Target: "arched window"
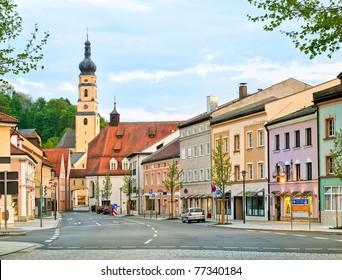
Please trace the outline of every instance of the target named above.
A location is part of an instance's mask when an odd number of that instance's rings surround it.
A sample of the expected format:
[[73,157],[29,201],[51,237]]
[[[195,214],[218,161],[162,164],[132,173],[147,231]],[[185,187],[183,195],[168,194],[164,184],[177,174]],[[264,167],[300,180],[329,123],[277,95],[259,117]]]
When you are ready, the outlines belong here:
[[84,125],[87,125],[88,123],[87,117],[86,119],[85,117],[83,121]]
[[88,89],[85,89],[84,92],[84,97],[88,97]]

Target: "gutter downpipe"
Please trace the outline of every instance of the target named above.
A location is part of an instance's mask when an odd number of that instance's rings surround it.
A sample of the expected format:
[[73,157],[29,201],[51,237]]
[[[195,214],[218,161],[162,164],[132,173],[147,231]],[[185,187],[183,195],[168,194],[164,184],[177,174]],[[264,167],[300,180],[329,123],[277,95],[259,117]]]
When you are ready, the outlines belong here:
[[319,117],[319,106],[316,105],[317,119],[317,149],[318,167],[318,222],[321,223],[321,202],[320,204],[321,189],[320,185],[321,183],[321,176],[320,171],[321,167],[320,152],[320,136]]
[[271,207],[270,200],[271,197],[270,192],[270,158],[269,135],[269,131],[266,123],[265,127],[267,134],[267,167],[268,177],[267,181],[268,189],[268,201],[267,199],[268,205],[268,221],[270,221],[270,205]]

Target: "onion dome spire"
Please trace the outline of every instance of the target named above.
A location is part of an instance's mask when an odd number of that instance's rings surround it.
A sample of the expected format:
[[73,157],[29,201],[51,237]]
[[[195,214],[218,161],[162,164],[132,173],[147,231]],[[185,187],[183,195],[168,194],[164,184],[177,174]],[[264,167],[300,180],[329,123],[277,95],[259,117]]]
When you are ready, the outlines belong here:
[[85,50],[84,54],[85,56],[83,60],[79,64],[79,68],[81,72],[81,75],[94,75],[96,70],[96,65],[91,59],[91,44],[88,38],[88,32],[87,34],[87,39],[85,42]]

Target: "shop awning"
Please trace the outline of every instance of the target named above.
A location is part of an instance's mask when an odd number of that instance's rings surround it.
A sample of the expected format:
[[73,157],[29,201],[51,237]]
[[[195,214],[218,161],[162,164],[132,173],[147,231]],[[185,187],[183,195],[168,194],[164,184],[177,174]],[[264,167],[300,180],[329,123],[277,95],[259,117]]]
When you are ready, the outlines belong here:
[[[262,189],[246,190],[245,192],[245,196],[263,196],[264,194],[264,190],[262,187]],[[234,196],[243,196],[243,191],[242,191],[236,195]]]
[[274,196],[291,197],[305,197],[313,195],[311,191],[296,191],[288,192],[284,191],[286,192],[280,191],[272,191],[272,194],[274,194]]

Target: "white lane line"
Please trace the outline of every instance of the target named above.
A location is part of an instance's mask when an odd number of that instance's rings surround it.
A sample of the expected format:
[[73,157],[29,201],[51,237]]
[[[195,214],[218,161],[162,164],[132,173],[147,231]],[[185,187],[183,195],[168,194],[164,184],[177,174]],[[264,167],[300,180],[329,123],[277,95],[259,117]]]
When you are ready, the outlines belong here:
[[304,249],[309,251],[310,250],[316,250],[314,251],[319,250],[323,250],[323,248],[306,248]]
[[259,249],[259,247],[242,247],[242,249]]
[[53,241],[54,240],[49,239],[44,241],[45,243],[49,243]]
[[77,249],[81,248],[76,246],[74,247],[66,247],[69,249]]
[[132,249],[137,248],[137,246],[121,246],[122,249]]
[[160,246],[160,248],[175,248],[175,246]]
[[204,249],[216,249],[219,247],[215,246],[203,246]]
[[268,231],[260,231],[260,233],[271,233]]
[[157,234],[159,232],[155,231],[153,231]]
[[198,248],[201,246],[179,246],[182,248]]
[[147,244],[151,242],[153,240],[151,239],[150,239],[145,242],[143,243],[146,244]]
[[263,247],[263,249],[268,250],[280,250],[280,247]]
[[300,248],[283,248],[286,250],[300,250]]
[[329,248],[326,250],[335,251],[342,251],[342,248]]
[[222,247],[225,249],[238,249],[240,247]]
[[155,228],[153,227],[150,228],[153,230],[155,230]]
[[157,234],[154,234],[153,237],[157,237]]
[[308,237],[306,235],[294,234],[291,236],[300,237]]
[[334,241],[341,242],[342,242],[342,240],[336,240]]
[[285,233],[277,232],[274,234],[283,235],[287,235]]
[[325,237],[312,237],[316,239],[324,240],[329,239]]

